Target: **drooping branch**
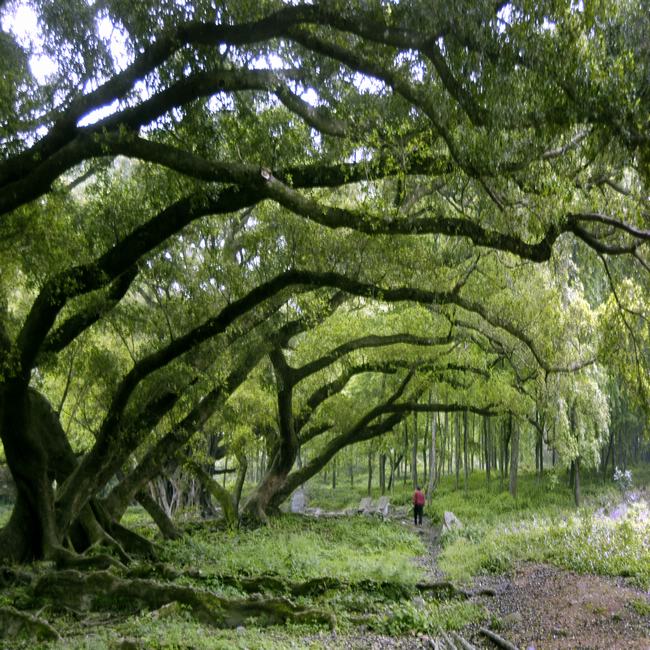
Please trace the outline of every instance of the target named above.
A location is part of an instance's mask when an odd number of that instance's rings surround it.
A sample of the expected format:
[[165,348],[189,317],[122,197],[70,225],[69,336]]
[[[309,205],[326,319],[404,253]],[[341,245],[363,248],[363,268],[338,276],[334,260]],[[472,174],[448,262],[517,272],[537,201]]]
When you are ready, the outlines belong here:
[[[163,471],[166,462],[177,455],[196,432],[200,430],[214,412],[223,405],[226,398],[244,381],[251,371],[270,350],[278,346],[285,346],[292,337],[305,330],[311,320],[300,317],[277,328],[265,326],[256,343],[243,346],[243,351],[234,362],[226,378],[204,396],[185,416],[179,423],[166,434],[145,454],[140,462],[119,484],[114,487],[105,500],[105,507],[116,517],[120,517],[134,494]],[[338,308],[345,298],[345,294],[338,292],[331,297],[325,310],[320,314],[319,318],[324,318]]]
[[70,299],[104,287],[134,265],[144,255],[171,236],[196,219],[207,214],[222,214],[235,211],[257,201],[259,197],[252,198],[244,192],[224,190],[216,198],[201,194],[191,195],[177,201],[128,235],[124,239],[93,262],[73,267],[49,279],[45,284],[34,302],[17,338],[17,348],[19,352],[19,366],[15,376],[28,378],[45,339],[62,308]]

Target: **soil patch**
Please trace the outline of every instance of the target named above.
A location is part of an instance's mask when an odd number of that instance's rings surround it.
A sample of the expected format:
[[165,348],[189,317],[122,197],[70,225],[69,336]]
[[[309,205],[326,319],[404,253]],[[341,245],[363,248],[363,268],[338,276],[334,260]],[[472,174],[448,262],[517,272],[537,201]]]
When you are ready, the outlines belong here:
[[[523,650],[650,650],[650,593],[633,587],[623,579],[579,574],[549,565],[527,563],[519,565],[512,573],[476,578],[470,592],[492,591],[495,596],[474,596],[471,600],[481,603],[501,623],[497,633]],[[402,521],[421,535],[429,553],[414,560],[427,571],[431,579],[444,579],[437,563],[440,546],[440,529],[425,518],[423,527],[415,527],[407,520]],[[462,632],[477,648],[491,648],[495,647],[475,630],[466,630]]]
[[499,634],[522,648],[533,650],[573,650],[577,649],[602,650],[625,649],[634,650],[650,650],[650,595],[626,584],[623,580],[591,575],[581,575],[552,566],[536,564],[522,564],[509,575],[483,577],[475,581],[475,589],[493,589],[495,597],[480,599],[490,611],[498,616],[502,624]]

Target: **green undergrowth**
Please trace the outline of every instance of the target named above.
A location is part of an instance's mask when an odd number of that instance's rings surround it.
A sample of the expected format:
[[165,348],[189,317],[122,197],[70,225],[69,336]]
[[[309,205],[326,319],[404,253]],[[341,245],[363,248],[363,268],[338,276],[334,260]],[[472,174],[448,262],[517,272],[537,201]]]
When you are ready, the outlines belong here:
[[253,530],[230,531],[220,530],[208,523],[195,529],[191,536],[164,545],[165,560],[175,565],[200,570],[209,574],[244,574],[249,575],[272,574],[297,580],[325,576],[354,581],[369,578],[376,580],[397,580],[401,582],[414,582],[421,576],[412,561],[413,556],[426,552],[420,540],[400,525],[374,518],[352,517],[337,519],[313,519],[289,515],[271,519],[269,525]]
[[525,475],[520,478],[518,496],[514,500],[506,489],[500,490],[498,479],[486,490],[484,475],[475,474],[470,482],[467,497],[462,491],[454,491],[452,481],[444,481],[428,509],[428,514],[435,520],[440,520],[444,511],[452,511],[464,524],[463,529],[443,535],[443,549],[439,558],[441,568],[451,580],[463,582],[480,573],[499,573],[509,570],[518,561],[546,562],[583,573],[629,577],[635,585],[646,588],[650,585],[650,522],[637,506],[630,507],[626,516],[615,521],[603,516],[593,516],[598,509],[620,502],[624,498],[613,486],[604,486],[597,479],[583,484],[584,507],[577,509],[564,478],[551,474],[541,478]]
[[[165,607],[158,611],[122,611],[114,609],[98,613],[80,613],[56,611],[56,602],[43,608],[37,603],[40,614],[58,630],[64,640],[41,645],[25,644],[14,647],[28,648],[107,650],[120,647],[209,649],[254,648],[281,650],[292,648],[349,648],[348,640],[366,631],[397,636],[460,629],[468,623],[479,624],[488,619],[485,610],[460,599],[440,601],[427,594],[418,595],[413,583],[426,577],[412,560],[426,551],[419,538],[405,526],[376,518],[313,519],[285,514],[261,529],[229,532],[217,528],[212,521],[191,526],[181,540],[161,543],[163,560],[179,570],[200,571],[203,577],[189,576],[176,581],[215,591],[227,597],[251,597],[233,587],[223,588],[218,577],[229,574],[256,576],[271,573],[293,583],[315,577],[329,576],[345,583],[318,595],[291,598],[296,605],[335,612],[337,624],[335,632],[320,624],[259,627],[254,618],[235,630],[221,630],[197,622],[188,608],[180,605]],[[383,581],[405,586],[404,593],[386,588]],[[268,592],[258,597],[271,598],[280,594]],[[124,640],[134,640],[133,646],[123,646]],[[368,588],[368,580],[376,581],[377,587]],[[131,524],[140,516],[134,512]]]

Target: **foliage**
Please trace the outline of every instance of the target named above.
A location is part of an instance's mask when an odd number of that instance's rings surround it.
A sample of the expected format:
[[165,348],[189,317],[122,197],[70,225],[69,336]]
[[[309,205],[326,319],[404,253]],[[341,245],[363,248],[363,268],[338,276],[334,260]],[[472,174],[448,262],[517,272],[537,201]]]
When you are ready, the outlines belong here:
[[475,493],[467,499],[443,495],[435,507],[453,510],[464,524],[464,529],[452,532],[443,539],[444,548],[440,556],[440,566],[452,580],[465,580],[483,572],[500,573],[510,569],[518,561],[548,562],[579,572],[629,577],[637,584],[645,588],[650,584],[650,556],[648,544],[650,525],[646,512],[634,507],[629,508],[625,518],[611,521],[607,516],[595,514],[596,508],[606,503],[616,503],[616,492],[601,488],[596,482],[587,488],[591,505],[578,511],[571,507],[571,498],[568,488],[550,490],[543,484],[535,485],[537,478],[529,477],[523,480],[519,499],[515,500],[506,493],[491,493],[486,491],[484,499],[475,499]]
[[211,530],[209,524],[196,531],[188,538],[165,543],[165,556],[168,561],[212,574],[274,574],[296,580],[324,576],[353,580],[369,577],[379,580],[395,579],[401,582],[415,582],[419,574],[410,560],[414,554],[424,552],[420,542],[399,525],[361,517],[311,520],[289,515],[273,519],[267,527],[231,533]]
[[485,609],[480,605],[458,601],[442,603],[433,601],[415,604],[408,602],[392,608],[372,624],[372,629],[385,634],[395,636],[413,633],[422,633],[435,635],[441,631],[459,630],[469,625],[485,622],[487,615]]
[[615,467],[613,476],[613,480],[621,491],[624,493],[632,487],[633,483],[632,474],[631,470],[623,470],[618,468],[620,467]]

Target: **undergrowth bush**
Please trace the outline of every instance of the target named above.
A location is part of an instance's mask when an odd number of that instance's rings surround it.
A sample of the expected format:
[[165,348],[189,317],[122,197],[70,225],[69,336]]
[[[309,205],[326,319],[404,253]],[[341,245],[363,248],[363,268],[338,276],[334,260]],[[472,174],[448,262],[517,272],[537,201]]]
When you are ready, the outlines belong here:
[[439,559],[441,568],[450,579],[463,582],[480,573],[503,572],[519,561],[549,562],[571,570],[615,576],[628,576],[641,587],[650,586],[650,520],[639,506],[631,506],[623,518],[615,520],[593,514],[598,507],[621,499],[613,485],[604,486],[597,481],[586,483],[583,490],[586,506],[576,511],[569,488],[551,474],[541,479],[531,476],[521,476],[519,486],[519,497],[515,500],[505,491],[498,492],[498,482],[482,492],[479,481],[485,476],[474,476],[467,496],[461,491],[452,491],[448,483],[444,484],[429,507],[430,514],[439,519],[445,510],[453,511],[464,524],[463,528],[446,534],[443,538],[443,549]]
[[399,635],[421,633],[436,635],[442,631],[459,630],[468,625],[481,623],[488,618],[485,608],[476,604],[456,600],[442,603],[435,601],[428,602],[420,605],[409,602],[405,602],[389,608],[382,616],[376,619],[371,626],[374,631],[389,635]]
[[181,540],[164,543],[166,560],[178,565],[201,569],[208,573],[259,575],[271,573],[297,580],[321,576],[329,576],[352,580],[368,578],[414,582],[419,578],[419,572],[411,560],[413,556],[426,552],[421,542],[402,526],[375,518],[353,517],[342,519],[307,519],[297,516],[283,515],[270,521],[269,525],[258,529],[233,532],[215,530],[208,525]]

